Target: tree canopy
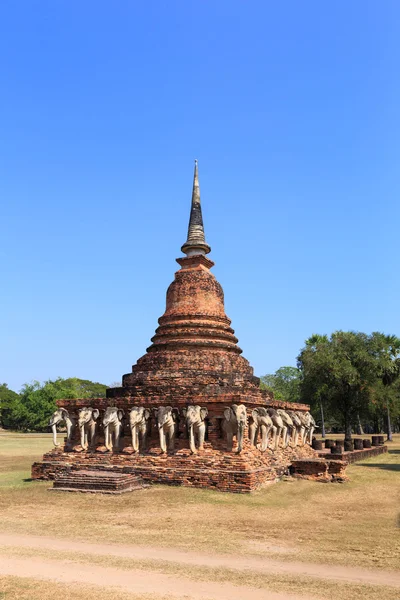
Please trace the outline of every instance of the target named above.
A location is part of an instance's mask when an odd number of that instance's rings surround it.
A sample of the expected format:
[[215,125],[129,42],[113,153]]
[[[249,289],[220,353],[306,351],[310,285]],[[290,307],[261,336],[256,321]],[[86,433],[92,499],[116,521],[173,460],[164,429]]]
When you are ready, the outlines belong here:
[[5,383],[0,388],[0,411],[3,427],[25,431],[42,431],[47,429],[49,417],[56,408],[56,400],[64,398],[78,398],[105,397],[107,385],[77,378],[70,378],[66,379],[58,378],[54,380],[49,380],[43,383],[36,381],[23,385],[20,394],[10,391]]
[[273,392],[275,398],[292,402],[299,402],[300,396],[300,380],[301,374],[298,368],[290,366],[283,366],[277,370],[274,374],[268,374],[261,377],[261,387]]
[[368,335],[360,332],[335,331],[330,337],[326,335],[313,335],[306,342],[298,357],[298,367],[301,373],[300,393],[303,401],[315,405],[325,406],[331,414],[339,414],[344,425],[346,439],[351,438],[352,427],[362,417],[366,418],[371,415],[371,406],[375,402],[388,409],[390,402],[397,407],[399,402],[395,386],[400,374],[400,340],[394,336],[390,336],[377,332]]

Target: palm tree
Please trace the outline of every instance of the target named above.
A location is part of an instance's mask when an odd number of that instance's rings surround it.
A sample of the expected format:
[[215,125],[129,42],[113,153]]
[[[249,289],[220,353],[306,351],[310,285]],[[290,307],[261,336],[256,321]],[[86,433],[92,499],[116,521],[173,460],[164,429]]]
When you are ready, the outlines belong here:
[[392,442],[392,433],[390,411],[390,389],[393,384],[400,376],[400,338],[393,335],[387,335],[378,332],[374,332],[371,337],[373,347],[377,360],[377,374],[383,385],[386,392],[385,396],[387,415],[387,440]]

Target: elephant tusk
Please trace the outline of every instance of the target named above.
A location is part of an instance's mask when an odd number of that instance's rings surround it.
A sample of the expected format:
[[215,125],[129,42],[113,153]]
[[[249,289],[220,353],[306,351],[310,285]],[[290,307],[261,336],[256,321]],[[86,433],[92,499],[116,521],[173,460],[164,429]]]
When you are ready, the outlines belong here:
[[58,443],[57,442],[57,435],[56,424],[53,424],[51,427],[53,434],[53,443],[55,447],[57,447],[61,445]]

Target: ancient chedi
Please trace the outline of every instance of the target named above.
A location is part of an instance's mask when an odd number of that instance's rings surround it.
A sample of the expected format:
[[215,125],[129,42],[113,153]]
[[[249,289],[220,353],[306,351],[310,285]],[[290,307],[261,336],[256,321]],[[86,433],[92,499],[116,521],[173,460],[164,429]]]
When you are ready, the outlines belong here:
[[[306,441],[311,441],[313,425],[308,406],[275,401],[269,393],[260,389],[259,382],[247,360],[243,357],[229,319],[225,314],[223,290],[210,270],[214,264],[207,256],[211,250],[205,239],[201,206],[197,162],[196,160],[188,234],[181,251],[187,256],[176,259],[180,267],[167,291],[166,310],[161,317],[150,347],[122,379],[122,387],[108,389],[106,398],[60,400],[50,423],[53,427],[55,448],[44,456],[42,462],[32,465],[33,478],[56,479],[69,471],[101,470],[138,475],[145,481],[202,487],[241,492],[251,491],[283,474],[293,460],[317,456]],[[56,425],[61,421],[67,425],[67,436],[62,444],[56,445]]]

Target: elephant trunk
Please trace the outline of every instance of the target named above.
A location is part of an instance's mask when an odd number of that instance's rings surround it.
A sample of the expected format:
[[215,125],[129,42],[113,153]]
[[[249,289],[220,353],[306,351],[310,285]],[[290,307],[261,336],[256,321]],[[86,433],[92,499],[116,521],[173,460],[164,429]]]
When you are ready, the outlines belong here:
[[139,448],[138,447],[138,433],[137,428],[136,426],[132,426],[131,429],[132,447],[135,453],[136,452],[137,452]]
[[164,430],[162,426],[160,427],[159,428],[159,435],[161,452],[165,454],[167,450],[166,445],[166,438]]
[[105,437],[105,445],[108,451],[112,451],[111,436],[109,428],[109,425],[106,425],[104,429]]
[[87,449],[87,444],[85,438],[85,428],[83,424],[80,428],[80,431],[81,445],[83,449]]
[[120,428],[121,427],[117,426],[114,431],[114,437],[115,435],[114,444],[114,451],[119,452],[120,448]]
[[305,444],[305,433],[306,431],[304,427],[302,427],[301,432],[301,445],[304,446]]
[[204,422],[203,422],[199,428],[198,430],[199,440],[199,450],[203,450],[204,448],[204,442],[206,430],[206,426]]
[[52,424],[51,427],[53,434],[53,443],[55,447],[57,447],[61,444],[57,443],[57,435],[56,424]]
[[265,427],[261,427],[261,438],[262,436],[261,445],[261,451],[264,452],[267,450],[268,444],[268,428],[264,426]]
[[238,446],[237,453],[239,453],[242,451],[243,447],[244,424],[245,423],[239,423],[238,425],[237,438]]
[[197,452],[197,450],[195,444],[194,436],[193,425],[189,427],[189,442],[190,450],[192,454],[196,454]]
[[251,422],[249,426],[249,436],[250,442],[252,446],[256,446],[256,427],[254,422]]
[[65,421],[67,429],[67,443],[69,443],[71,442],[72,434],[73,423],[72,422],[68,417]]

